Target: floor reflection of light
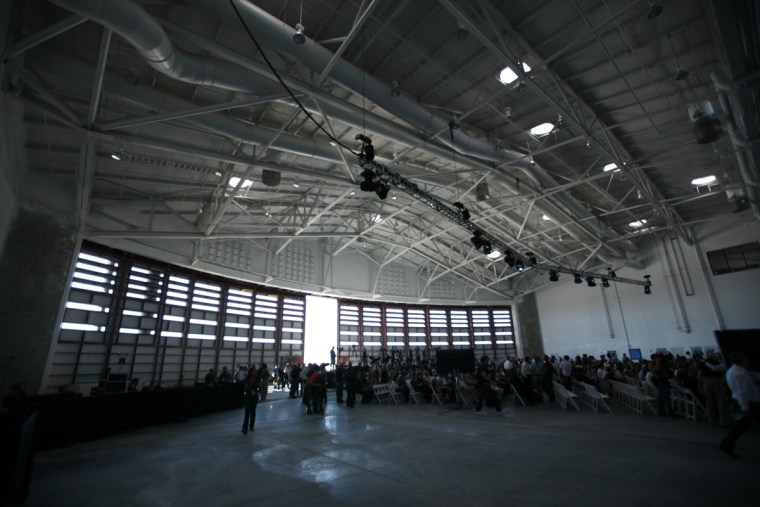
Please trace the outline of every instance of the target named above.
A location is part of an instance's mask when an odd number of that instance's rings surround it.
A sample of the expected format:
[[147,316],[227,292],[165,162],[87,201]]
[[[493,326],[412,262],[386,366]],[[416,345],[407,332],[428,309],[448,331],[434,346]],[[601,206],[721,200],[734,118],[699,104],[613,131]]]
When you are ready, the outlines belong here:
[[324,426],[327,431],[334,434],[337,430],[337,417],[335,416],[326,416],[324,419]]
[[299,475],[303,478],[308,480],[311,479],[318,483],[331,481],[337,479],[339,476],[337,469],[330,466],[328,462],[333,462],[326,457],[313,457],[301,461],[299,469]]

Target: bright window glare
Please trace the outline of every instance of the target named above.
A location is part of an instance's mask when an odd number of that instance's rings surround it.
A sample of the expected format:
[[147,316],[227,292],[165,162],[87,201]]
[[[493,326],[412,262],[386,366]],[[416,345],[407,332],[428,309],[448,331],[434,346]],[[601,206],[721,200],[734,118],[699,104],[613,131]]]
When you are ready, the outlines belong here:
[[642,228],[647,222],[647,220],[646,219],[643,219],[629,223],[629,226],[633,228]]
[[[502,83],[506,85],[510,84],[515,81],[518,77],[516,73],[509,67],[505,67],[499,74],[498,78]],[[522,64],[523,70],[526,73],[530,72],[531,68],[527,63],[523,62]]]
[[536,126],[530,129],[530,133],[535,136],[544,136],[550,133],[554,128],[554,124],[547,122],[548,123],[543,123]]
[[616,163],[609,163],[603,167],[603,171],[605,172],[614,171],[619,171],[619,169]]
[[710,175],[705,177],[696,178],[691,181],[691,184],[696,187],[703,186],[708,186],[712,184],[717,182],[717,178],[713,175]]
[[330,363],[330,349],[336,346],[338,333],[338,303],[337,299],[312,296],[306,296],[306,315],[304,349],[304,363]]
[[[229,181],[229,186],[235,188],[233,187],[237,187],[238,183],[240,182],[240,178],[238,177],[231,177]],[[245,179],[242,184],[240,188],[248,188],[252,184],[251,180]]]

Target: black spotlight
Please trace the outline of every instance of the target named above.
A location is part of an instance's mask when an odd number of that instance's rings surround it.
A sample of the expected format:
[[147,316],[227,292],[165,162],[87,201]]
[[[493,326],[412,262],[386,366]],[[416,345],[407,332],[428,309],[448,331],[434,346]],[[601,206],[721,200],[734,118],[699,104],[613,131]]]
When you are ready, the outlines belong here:
[[602,286],[602,287],[607,288],[611,287],[610,286],[610,283],[608,278],[604,277],[601,278]]
[[525,267],[522,261],[518,259],[517,259],[515,263],[515,267],[518,272],[524,272],[525,268]]
[[461,218],[466,221],[470,220],[471,216],[469,210],[467,210],[461,202],[456,202],[452,204],[459,210],[459,211]]
[[505,260],[507,264],[510,268],[515,266],[516,263],[516,259],[514,255],[511,251],[507,251],[505,255]]
[[378,184],[375,180],[375,176],[373,172],[367,169],[362,172],[362,176],[365,180],[360,183],[360,188],[362,191],[371,192],[378,190]]
[[646,295],[650,295],[652,293],[651,288],[651,275],[645,275],[644,277],[645,279],[644,292]]
[[549,280],[552,282],[557,282],[559,279],[559,275],[557,271],[555,270],[550,270],[549,273]]
[[476,230],[470,240],[474,247],[478,249],[479,249],[484,246],[484,241],[481,236],[482,234],[481,232]]
[[486,241],[485,241],[482,246],[482,250],[484,254],[489,255],[494,252],[490,242]]
[[299,23],[297,23],[295,29],[296,27],[296,31],[293,36],[293,40],[296,44],[300,45],[304,44],[306,38],[304,34],[304,30],[305,30],[304,26]]
[[647,285],[647,286],[644,287],[644,291],[645,295],[650,295],[652,294],[651,287]]
[[537,265],[537,260],[534,254],[530,253],[527,253],[526,255],[528,259],[529,263],[532,268],[535,268]]
[[609,278],[616,278],[616,272],[610,267],[607,268],[608,272]]
[[387,199],[386,198],[390,190],[388,186],[383,183],[378,183],[377,186],[376,193],[381,200]]
[[399,83],[395,80],[393,80],[391,85],[391,89],[390,93],[392,97],[399,97],[401,93],[399,86]]
[[580,274],[576,273],[574,273],[574,283],[579,284],[583,283],[583,281]]
[[357,134],[355,137],[356,140],[360,140],[362,142],[361,155],[363,155],[366,161],[372,161],[374,158],[374,148],[372,144],[372,140],[362,134]]
[[587,279],[586,280],[588,287],[596,287],[597,284],[596,283],[593,276],[589,276],[585,278]]

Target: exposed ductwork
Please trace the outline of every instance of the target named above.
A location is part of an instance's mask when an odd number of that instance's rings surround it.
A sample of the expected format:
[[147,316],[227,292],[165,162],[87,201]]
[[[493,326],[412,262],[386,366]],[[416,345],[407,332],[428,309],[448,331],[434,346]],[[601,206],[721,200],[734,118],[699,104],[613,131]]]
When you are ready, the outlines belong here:
[[[100,23],[117,32],[135,46],[153,68],[180,80],[262,95],[282,91],[277,84],[235,64],[190,54],[176,49],[155,20],[139,6],[130,1],[108,2],[101,0],[51,0],[57,4]],[[431,136],[448,130],[448,124],[408,98],[388,96],[386,85],[368,76],[362,76],[361,70],[338,58],[330,74],[334,80],[353,90],[362,89],[370,100]],[[291,28],[252,4],[240,3],[239,7],[256,35],[262,42],[319,71],[332,59],[333,55],[310,39],[303,46],[293,45]],[[460,133],[453,140],[454,148],[468,156],[467,162],[491,169],[502,183],[516,192],[504,172],[493,170],[491,163],[506,164],[524,172],[541,187],[550,188],[558,184],[538,165],[530,166],[522,153],[505,150],[497,151],[493,145]],[[579,224],[564,225],[563,229],[572,237],[580,241],[616,240],[604,247],[617,260],[615,264],[642,265],[623,256],[619,244],[629,253],[638,250],[632,242],[625,240],[589,215],[584,206],[566,192],[556,192],[554,196],[591,230],[592,236]],[[267,142],[274,133],[255,127],[244,127],[235,121],[220,115],[207,115],[199,119],[187,120],[209,129],[229,134],[230,130],[246,129],[246,135],[235,136],[247,142]],[[298,137],[282,134],[275,148],[335,161],[335,151]],[[239,23],[228,3],[209,0],[194,0],[195,4],[211,15],[237,28]],[[377,119],[369,128],[376,127],[379,134],[403,142],[412,136],[418,144],[421,137],[404,131],[398,125],[386,125],[387,120]],[[327,107],[326,112],[351,125],[361,125],[362,117],[342,104]],[[545,201],[538,209],[556,217],[564,214],[561,209]],[[446,156],[445,149],[426,142],[423,148],[439,156]],[[449,136],[441,136],[438,141],[449,144]]]

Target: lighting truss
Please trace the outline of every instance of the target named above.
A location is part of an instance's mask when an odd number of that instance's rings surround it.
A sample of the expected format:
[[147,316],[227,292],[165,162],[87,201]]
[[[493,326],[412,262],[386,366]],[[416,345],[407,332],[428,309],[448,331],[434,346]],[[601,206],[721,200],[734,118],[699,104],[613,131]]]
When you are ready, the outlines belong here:
[[359,158],[359,164],[363,170],[372,172],[378,181],[394,187],[417,200],[454,223],[469,231],[483,242],[489,242],[491,247],[505,253],[509,252],[528,269],[547,271],[554,271],[571,275],[578,274],[582,277],[607,278],[611,281],[643,286],[650,289],[652,284],[648,275],[644,281],[613,276],[608,273],[598,273],[567,268],[557,265],[546,265],[530,262],[532,260],[517,253],[504,242],[479,227],[469,220],[469,213],[465,216],[458,207],[452,207],[421,189],[416,184],[385,166],[376,162],[361,154]]

